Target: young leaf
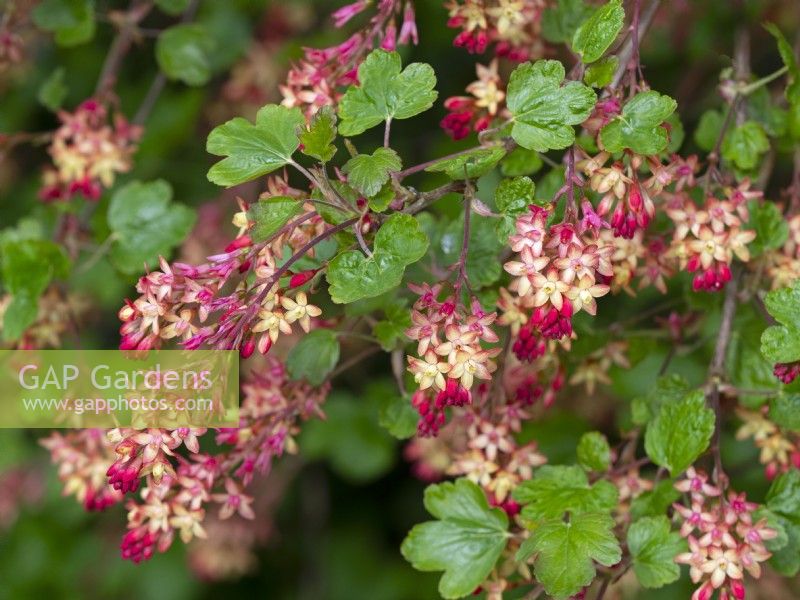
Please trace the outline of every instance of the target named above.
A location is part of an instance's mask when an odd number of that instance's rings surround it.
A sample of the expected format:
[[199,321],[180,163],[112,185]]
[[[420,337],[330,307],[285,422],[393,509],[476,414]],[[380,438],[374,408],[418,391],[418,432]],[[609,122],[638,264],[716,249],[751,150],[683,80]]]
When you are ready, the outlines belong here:
[[600,432],[594,431],[585,433],[580,438],[577,448],[577,452],[578,462],[586,469],[600,472],[604,472],[609,468],[611,460],[611,451],[606,437]]
[[577,29],[592,13],[593,9],[582,0],[559,0],[555,5],[548,8],[542,13],[541,24],[543,37],[548,41],[554,43],[570,43]]
[[331,297],[335,303],[349,303],[364,298],[377,296],[400,285],[406,266],[420,259],[426,254],[428,247],[428,238],[415,218],[411,215],[395,214],[390,217],[379,230],[375,238],[372,257],[367,258],[359,251],[348,251],[338,254],[329,264],[326,275]]
[[800,359],[800,315],[800,280],[795,282],[793,288],[784,288],[772,291],[766,295],[765,304],[769,313],[778,321],[779,325],[768,327],[761,336],[761,353],[769,361],[775,363],[789,363]]
[[644,588],[658,588],[680,579],[680,568],[673,560],[675,556],[686,550],[686,543],[678,532],[670,532],[670,523],[666,516],[643,518],[632,524],[628,529],[627,540],[628,547],[631,554],[634,571],[639,582]]
[[455,481],[429,486],[425,489],[424,504],[429,513],[438,519],[414,526],[401,546],[401,552],[414,568],[423,571],[444,571],[438,590],[444,599],[460,598],[471,594],[491,571],[508,541],[508,518],[501,509],[490,508],[482,489],[467,479],[463,478]]
[[547,593],[558,600],[570,597],[592,582],[596,574],[594,562],[611,567],[621,560],[621,550],[618,542],[613,533],[614,520],[607,514],[587,513],[572,516],[567,523],[559,518],[546,521],[537,527],[530,538],[523,543],[515,558],[519,561],[525,560],[533,554],[539,553],[534,562],[534,570],[536,578],[543,586]]
[[718,111],[712,109],[707,111],[702,114],[694,134],[694,139],[698,146],[704,151],[709,152],[713,150],[721,131],[724,120],[724,116]]
[[373,328],[373,333],[385,351],[390,352],[397,347],[398,342],[406,341],[405,330],[412,326],[411,319],[409,310],[404,303],[399,303],[385,308],[385,319],[378,321]]
[[593,64],[588,66],[584,75],[584,81],[586,84],[596,88],[604,88],[610,84],[619,64],[619,60],[617,56],[609,56]]
[[754,200],[748,203],[750,218],[744,229],[756,231],[756,237],[748,246],[752,257],[760,256],[764,251],[782,247],[786,241],[789,231],[789,226],[777,205],[770,201],[759,203]]
[[514,234],[516,218],[528,211],[528,206],[534,202],[535,184],[529,177],[517,177],[513,179],[503,179],[495,192],[495,203],[502,216],[496,223],[495,228],[498,239],[501,243],[506,244],[510,235]]
[[584,470],[578,466],[557,466],[545,465],[536,471],[535,476],[519,485],[513,492],[513,498],[518,502],[525,505],[522,510],[523,517],[535,521],[543,519],[560,518],[566,511],[574,515],[590,512],[608,512],[616,505],[618,498],[618,490],[614,485],[602,480],[593,485],[590,484]]
[[56,112],[61,106],[67,94],[68,90],[65,81],[65,70],[62,66],[53,71],[49,77],[42,84],[37,94],[37,99],[40,103],[51,111]]
[[391,173],[399,171],[402,167],[401,159],[392,148],[379,148],[371,155],[359,154],[349,160],[344,166],[342,170],[348,177],[348,183],[355,189],[367,197],[375,196],[389,179]]
[[625,14],[622,5],[622,0],[612,0],[598,9],[582,23],[573,36],[572,43],[573,50],[579,54],[583,63],[592,63],[600,59],[616,38],[623,26]]
[[358,69],[359,86],[350,86],[339,103],[339,115],[341,119],[339,130],[342,135],[349,136],[357,135],[387,120],[410,118],[430,108],[438,95],[435,90],[436,78],[433,69],[428,64],[412,63],[402,70],[400,54],[377,49],[370,53]]
[[676,101],[669,97],[654,91],[640,92],[624,106],[621,113],[601,129],[600,140],[605,149],[613,153],[620,152],[627,148],[638,154],[647,155],[654,155],[660,153],[667,147],[668,141],[667,131],[662,125],[676,109],[677,105]]
[[400,439],[407,439],[413,436],[417,431],[417,427],[419,416],[417,412],[411,404],[411,397],[405,397],[397,393],[395,393],[382,400],[379,410],[379,424],[383,427],[394,437]]
[[450,178],[454,180],[462,180],[466,178],[478,178],[491,171],[505,155],[506,151],[502,145],[491,146],[479,148],[451,159],[441,160],[426,168],[426,172],[444,172]]
[[164,179],[151,182],[133,181],[115,192],[109,204],[107,218],[114,239],[110,252],[110,259],[119,270],[125,273],[139,273],[146,263],[153,265],[161,255],[166,255],[175,247],[179,245],[194,226],[196,215],[194,211],[182,205],[172,203],[172,189]]
[[266,240],[292,219],[303,211],[303,201],[286,196],[275,196],[261,199],[256,203],[250,206],[247,217],[254,222],[250,235],[253,241],[258,242]]
[[657,415],[648,426],[645,437],[645,448],[648,455],[657,465],[667,468],[673,477],[683,472],[707,449],[715,427],[715,416],[713,411],[706,406],[703,391],[695,390],[678,401],[663,405]]
[[336,115],[332,107],[327,105],[322,107],[315,113],[307,130],[303,130],[299,137],[302,147],[301,152],[306,155],[325,163],[331,160],[337,150],[333,143],[336,137]]
[[212,130],[207,141],[207,151],[212,154],[227,157],[213,166],[208,173],[208,180],[215,184],[228,187],[246,182],[271,172],[290,163],[292,155],[299,145],[297,130],[305,125],[305,119],[299,108],[288,108],[276,105],[267,105],[258,110],[255,126],[242,117],[234,118]]
[[156,58],[160,68],[169,79],[181,81],[189,86],[201,86],[208,82],[211,76],[210,60],[209,56],[215,48],[215,41],[200,24],[181,24],[166,29],[159,35],[156,45]]
[[54,32],[56,43],[63,46],[75,46],[89,41],[93,38],[95,30],[94,5],[93,0],[43,0],[34,8],[32,15],[34,23],[43,30]]
[[304,379],[314,386],[318,386],[322,384],[338,362],[340,353],[340,345],[335,331],[319,328],[305,334],[289,353],[286,363],[288,372],[292,379]]
[[667,479],[659,482],[652,489],[644,492],[632,501],[630,511],[632,520],[635,521],[643,517],[650,516],[663,516],[671,505],[680,497],[680,493],[675,489],[672,480]]
[[763,154],[769,149],[769,141],[762,125],[755,121],[750,120],[736,127],[725,135],[722,145],[721,152],[722,158],[743,170],[751,170],[757,167]]
[[783,428],[791,430],[796,432],[800,432],[800,394],[793,394],[787,395],[781,394],[770,401],[769,416],[770,420],[778,424]]
[[69,260],[60,246],[48,240],[38,239],[17,239],[10,236],[0,244],[0,256],[2,264],[2,278],[6,291],[12,295],[12,299],[4,312],[2,325],[3,337],[6,341],[15,341],[35,320],[38,313],[38,300],[53,278],[66,278],[70,265]]
[[632,405],[632,420],[637,425],[643,425],[650,421],[659,411],[662,405],[682,399],[691,389],[687,381],[679,375],[672,374],[659,377],[649,391],[646,396],[634,398]]
[[574,125],[580,124],[589,117],[596,101],[596,96],[593,90],[578,82],[572,81],[562,86],[565,75],[564,67],[560,62],[553,60],[540,60],[535,63],[526,63],[515,69],[510,78],[507,94],[507,105],[513,116],[513,126],[511,134],[516,142],[527,149],[543,152],[553,149],[564,149],[575,141]]

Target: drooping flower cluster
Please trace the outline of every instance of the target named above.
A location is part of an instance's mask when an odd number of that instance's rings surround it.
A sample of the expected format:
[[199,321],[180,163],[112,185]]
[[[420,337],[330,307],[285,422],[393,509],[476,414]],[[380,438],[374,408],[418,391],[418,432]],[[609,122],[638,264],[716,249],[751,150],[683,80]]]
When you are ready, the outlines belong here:
[[[369,26],[357,32],[341,44],[323,49],[305,48],[303,58],[290,69],[285,84],[280,86],[284,106],[301,106],[309,119],[321,106],[336,105],[345,88],[357,82],[357,69],[368,53],[374,49],[394,50],[398,44],[418,43],[418,38],[413,3],[409,0],[404,4],[398,0],[378,0],[376,13],[370,20]],[[372,4],[372,0],[360,0],[336,10],[332,16],[337,27],[341,27]],[[402,12],[402,24],[398,33],[396,19]]]
[[800,469],[800,449],[795,438],[791,438],[779,428],[777,424],[766,417],[767,407],[758,412],[752,411],[738,410],[737,415],[744,422],[736,433],[736,439],[742,440],[752,438],[753,442],[760,451],[759,460],[765,467],[765,474],[768,480],[772,480],[780,473],[788,471],[791,467]]
[[676,556],[674,562],[689,565],[691,579],[696,584],[702,582],[692,596],[692,600],[710,600],[716,590],[720,590],[720,600],[736,599],[741,600],[745,599],[744,574],[746,570],[754,579],[761,576],[761,564],[771,556],[764,545],[765,541],[775,538],[779,534],[773,529],[766,526],[766,519],[755,521],[753,514],[759,505],[746,501],[745,493],[737,494],[731,490],[725,499],[720,488],[709,483],[706,475],[690,467],[685,478],[674,485],[677,490],[689,495],[690,505],[674,504],[674,508],[683,520],[680,531],[681,535],[688,539],[690,551]]
[[454,456],[453,462],[446,472],[454,476],[465,476],[485,489],[492,505],[499,506],[512,516],[519,512],[519,506],[509,495],[521,482],[531,478],[535,468],[547,462],[546,457],[539,453],[535,442],[519,445],[514,437],[514,431],[519,432],[519,421],[510,423],[504,416],[494,420],[482,417],[473,410],[468,413],[467,448]]
[[[324,228],[324,223],[310,205],[305,205],[305,214],[293,220],[268,241],[254,244],[246,233],[252,224],[248,220],[246,210],[236,215],[233,222],[240,226],[240,235],[220,254],[208,257],[209,262],[198,266],[177,262],[170,264],[161,258],[160,270],[151,272],[138,280],[137,291],[142,295],[134,301],[128,301],[120,310],[122,349],[143,349],[159,347],[163,340],[179,339],[186,349],[195,349],[204,345],[217,348],[239,348],[246,358],[257,348],[265,354],[281,333],[291,333],[293,323],[297,322],[305,332],[310,330],[310,318],[320,316],[320,310],[309,303],[305,292],[298,292],[292,297],[277,289],[278,261],[285,248],[298,249]],[[226,283],[234,276],[247,273],[256,275],[252,281],[242,278],[229,295],[219,295]],[[306,283],[316,271],[309,273],[285,273],[291,276],[289,288],[295,288]],[[220,314],[214,323],[208,318],[213,314]]]
[[122,493],[109,484],[106,473],[110,465],[115,459],[114,444],[106,435],[105,430],[95,429],[78,429],[63,433],[55,432],[40,442],[51,453],[51,459],[58,467],[58,475],[63,485],[63,495],[74,495],[87,511],[102,510],[122,499]]
[[727,199],[721,200],[709,196],[701,208],[686,194],[676,195],[666,208],[666,213],[676,224],[669,255],[677,260],[679,267],[695,274],[693,280],[693,290],[718,291],[731,279],[731,264],[735,256],[745,263],[749,260],[750,254],[747,245],[757,237],[755,231],[741,228],[749,218],[747,200],[760,197],[762,193],[748,190],[748,184],[744,183],[738,188],[728,190]]
[[44,174],[44,185],[39,196],[45,201],[68,200],[79,193],[89,200],[98,200],[103,190],[111,187],[117,174],[129,171],[132,165],[132,156],[136,150],[136,143],[141,135],[141,128],[128,123],[124,116],[119,113],[114,114],[113,121],[109,122],[108,108],[95,99],[87,99],[73,112],[59,111],[58,116],[62,125],[54,132],[49,151],[55,168],[47,169]]
[[494,51],[497,56],[504,57],[516,62],[522,62],[542,55],[543,47],[540,33],[542,12],[547,6],[546,0],[449,0],[446,4],[449,14],[448,27],[462,30],[454,39],[454,46],[464,48],[471,53],[483,54],[491,44],[495,45]]
[[206,535],[203,525],[207,505],[212,502],[219,506],[219,520],[225,520],[236,514],[246,519],[253,519],[252,497],[244,493],[256,473],[268,474],[273,458],[297,451],[295,440],[299,421],[322,415],[321,408],[329,387],[314,388],[305,383],[289,380],[284,365],[273,358],[268,358],[262,374],[253,373],[243,384],[239,428],[220,429],[214,438],[221,451],[213,455],[200,451],[199,438],[206,434],[206,429],[114,429],[106,436],[97,429],[71,433],[69,439],[55,434],[45,442],[59,466],[66,490],[76,493],[88,509],[104,509],[108,504],[121,500],[124,494],[140,490],[141,502],[131,497],[126,503],[129,530],[122,539],[122,557],[136,562],[150,558],[156,550],[165,551],[171,544],[177,531],[184,542]]
[[444,101],[444,106],[449,112],[442,120],[440,124],[443,130],[455,140],[463,139],[472,131],[479,132],[488,128],[494,118],[505,113],[505,96],[504,85],[498,73],[498,62],[496,58],[487,66],[476,64],[477,79],[466,87],[466,91],[471,96],[453,96]]
[[614,247],[609,245],[600,246],[589,232],[580,233],[574,224],[565,222],[551,226],[547,225],[549,210],[532,204],[528,213],[517,218],[516,232],[509,240],[512,250],[518,253],[518,259],[504,263],[505,270],[515,278],[509,287],[519,298],[502,295],[503,323],[510,325],[518,337],[513,350],[521,360],[533,360],[545,352],[546,344],[543,338],[556,340],[572,335],[572,315],[582,310],[594,315],[597,308],[595,299],[609,293],[609,286],[600,282],[602,277],[610,277],[613,273],[609,259]]
[[419,296],[412,309],[412,327],[406,331],[406,335],[417,343],[417,356],[408,356],[409,369],[419,387],[412,400],[414,406],[420,414],[419,435],[436,435],[445,422],[445,408],[449,406],[463,406],[471,402],[470,391],[476,379],[489,380],[496,367],[493,358],[501,351],[497,348],[485,349],[481,347],[481,341],[491,344],[498,342],[498,338],[491,327],[497,317],[497,313],[487,313],[474,297],[469,310],[459,301],[458,290],[441,301],[442,283],[432,287],[425,284],[408,286]]

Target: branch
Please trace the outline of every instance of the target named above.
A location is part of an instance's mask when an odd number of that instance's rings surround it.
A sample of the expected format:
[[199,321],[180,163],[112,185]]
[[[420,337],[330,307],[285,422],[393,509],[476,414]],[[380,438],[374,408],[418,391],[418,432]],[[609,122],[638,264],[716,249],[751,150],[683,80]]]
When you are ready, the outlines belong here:
[[726,479],[723,468],[720,451],[721,416],[720,399],[720,382],[725,373],[724,366],[732,330],[732,325],[737,306],[737,294],[741,271],[731,279],[726,288],[721,321],[713,357],[708,372],[708,379],[710,383],[710,389],[707,396],[710,407],[714,410],[716,422],[713,440],[714,476],[717,484],[724,484]]
[[[633,32],[629,36],[618,55],[619,57],[619,63],[610,86],[611,89],[616,89],[619,85],[624,75],[628,68],[628,64],[632,60],[634,51]],[[650,25],[660,5],[660,0],[652,0],[651,3],[640,16],[638,23],[635,48],[638,55],[638,47],[643,37]]]
[[120,30],[112,42],[103,64],[94,93],[96,97],[101,97],[110,91],[116,81],[118,72],[121,67],[123,59],[131,48],[136,32],[138,23],[152,10],[152,3],[138,0],[132,4],[130,9],[120,17],[119,22]]

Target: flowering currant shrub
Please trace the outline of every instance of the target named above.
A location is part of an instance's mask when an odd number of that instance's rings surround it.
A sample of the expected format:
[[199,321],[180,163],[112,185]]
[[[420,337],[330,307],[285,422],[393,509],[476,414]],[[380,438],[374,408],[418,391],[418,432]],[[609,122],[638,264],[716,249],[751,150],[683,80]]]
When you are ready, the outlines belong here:
[[[700,36],[678,72],[661,77],[658,66],[696,23],[719,29],[712,4],[647,0],[362,0],[334,8],[324,38],[295,43],[315,22],[308,3],[272,3],[252,44],[232,53],[223,21],[251,14],[192,0],[133,1],[107,13],[115,35],[89,93],[61,66],[42,82],[37,97],[52,113],[48,132],[4,131],[0,139],[0,181],[15,179],[21,147],[40,154],[29,215],[16,209],[0,233],[0,326],[5,347],[23,349],[115,345],[124,350],[219,349],[239,351],[242,371],[238,428],[60,429],[42,437],[64,491],[89,511],[114,513],[121,559],[143,564],[184,543],[191,569],[208,580],[254,571],[281,497],[308,460],[323,459],[347,479],[364,481],[385,474],[398,453],[426,486],[397,554],[418,572],[433,572],[442,598],[689,598],[693,600],[797,597],[800,547],[800,65],[795,2],[726,2],[731,29],[714,44]],[[11,2],[0,22],[0,69],[18,74],[48,38],[67,48],[90,42],[98,23],[90,0]],[[191,148],[174,169],[160,165],[173,142],[157,128],[184,116],[183,94],[204,111],[205,153],[195,147],[198,131],[186,129]],[[150,43],[158,74],[128,102],[126,57]],[[91,334],[103,312],[117,316],[113,342]],[[24,471],[9,470],[0,485],[21,487],[5,503],[22,503]],[[438,35],[450,46],[446,62],[432,40]],[[198,206],[190,194],[220,199]]]

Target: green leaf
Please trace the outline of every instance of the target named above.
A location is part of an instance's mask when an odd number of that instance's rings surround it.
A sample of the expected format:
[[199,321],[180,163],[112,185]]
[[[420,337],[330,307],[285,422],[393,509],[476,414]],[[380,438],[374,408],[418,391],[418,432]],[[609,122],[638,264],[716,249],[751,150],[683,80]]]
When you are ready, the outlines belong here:
[[791,394],[787,395],[781,394],[770,400],[769,415],[770,420],[777,424],[782,428],[797,432],[800,432],[800,394]]
[[337,135],[336,122],[336,115],[332,107],[326,105],[320,108],[314,115],[307,130],[303,130],[299,137],[302,147],[301,152],[306,155],[325,163],[331,160],[337,150],[333,143]]
[[404,302],[396,305],[387,307],[385,311],[385,319],[378,321],[373,328],[373,333],[385,351],[389,352],[395,349],[399,342],[405,341],[405,330],[411,327],[411,317],[409,311]]
[[215,42],[202,25],[198,24],[180,24],[164,30],[158,37],[155,50],[156,58],[160,68],[169,79],[181,81],[189,86],[201,86],[208,82],[211,76],[210,54],[215,50]]
[[110,201],[107,214],[108,224],[114,238],[110,252],[110,259],[119,270],[126,273],[140,273],[145,264],[155,264],[159,256],[168,254],[172,249],[180,244],[193,227],[196,219],[195,212],[184,205],[172,203],[172,188],[164,179],[150,182],[133,181],[116,191]]
[[[502,262],[499,257],[505,243],[497,238],[494,220],[473,213],[471,223],[469,243],[466,265],[467,276],[472,287],[477,289],[494,284],[502,275]],[[452,264],[456,263],[460,254],[463,241],[463,217],[457,217],[445,230],[440,242],[445,259]]]
[[377,148],[372,155],[359,154],[350,159],[344,166],[342,172],[348,175],[347,181],[350,185],[365,196],[370,197],[378,193],[383,185],[389,180],[391,173],[398,172],[402,167],[401,159],[393,148]]
[[426,168],[426,172],[444,172],[450,178],[454,180],[462,180],[466,178],[477,178],[489,173],[506,154],[505,148],[501,145],[478,148],[456,157],[439,161]]
[[800,472],[793,469],[785,473],[780,474],[773,482],[767,494],[765,503],[770,512],[772,519],[768,519],[769,526],[775,526],[774,520],[778,521],[776,529],[786,535],[785,542],[782,546],[779,539],[767,541],[767,546],[773,553],[770,563],[777,571],[786,576],[795,576],[800,570]]
[[15,341],[35,320],[38,313],[38,299],[54,278],[66,278],[71,263],[60,246],[49,240],[25,238],[18,239],[17,236],[9,236],[0,243],[0,257],[2,257],[2,279],[6,291],[12,295],[12,299],[4,314],[2,326],[3,336],[6,341]]
[[766,496],[766,504],[769,509],[775,512],[796,520],[800,520],[800,471],[792,469],[784,473],[781,473],[773,482]]
[[35,322],[39,312],[38,297],[32,297],[26,292],[16,294],[12,297],[11,301],[5,308],[3,315],[3,319],[0,325],[4,340],[11,342],[16,340]]
[[568,523],[560,519],[555,519],[544,522],[534,530],[531,537],[523,543],[517,555],[517,561],[524,560],[533,554],[538,553],[534,563],[534,571],[536,578],[543,586],[547,593],[558,600],[574,595],[592,582],[596,574],[594,562],[609,567],[618,563],[621,558],[621,550],[618,542],[613,533],[614,521],[609,515],[588,513],[573,516]]
[[620,152],[627,148],[638,154],[647,155],[655,155],[661,152],[666,148],[669,141],[666,128],[662,125],[676,109],[677,105],[676,101],[669,97],[654,91],[640,92],[624,105],[621,113],[601,129],[600,140],[605,149],[613,153]]
[[65,70],[62,66],[53,71],[40,87],[37,94],[37,101],[51,111],[56,112],[62,105],[68,91],[65,81]]
[[702,114],[694,134],[694,139],[697,145],[703,150],[710,153],[714,148],[721,132],[724,118],[721,112],[714,110],[708,110]]
[[681,400],[691,389],[687,381],[679,375],[672,374],[660,377],[656,381],[655,386],[651,387],[646,396],[634,398],[632,405],[632,418],[635,425],[643,425],[650,421],[659,411],[662,405]]
[[609,511],[616,506],[618,498],[618,489],[608,481],[602,480],[591,486],[584,470],[578,466],[557,466],[545,465],[537,470],[533,478],[522,483],[513,491],[513,498],[518,502],[525,505],[522,510],[522,516],[533,521],[561,517],[566,511],[574,515],[590,512],[602,512]]
[[564,67],[560,62],[553,60],[540,60],[535,63],[526,63],[516,68],[510,78],[507,94],[507,106],[513,116],[513,127],[510,133],[516,142],[527,149],[543,152],[553,149],[562,149],[571,145],[575,139],[574,125],[578,125],[588,118],[596,103],[596,96],[593,90],[578,82],[572,81],[562,86],[565,75]]
[[434,88],[437,81],[434,72],[430,65],[419,63],[412,63],[401,71],[401,59],[399,54],[378,49],[371,52],[358,69],[359,86],[350,86],[339,103],[339,114],[341,121],[339,130],[342,135],[349,136],[357,135],[387,120],[410,118],[430,108],[438,95]]
[[558,0],[555,6],[551,6],[544,11],[541,18],[542,34],[547,41],[554,43],[570,43],[577,29],[593,12],[593,8],[584,3],[583,0]]
[[754,200],[748,203],[750,218],[744,228],[756,231],[756,237],[748,246],[752,257],[760,256],[764,251],[782,247],[787,239],[789,231],[788,223],[783,217],[782,213],[776,204],[768,201],[760,203]]
[[578,462],[586,469],[600,472],[604,472],[609,468],[611,460],[611,451],[606,437],[600,432],[594,431],[585,433],[581,437],[577,447],[577,452]]
[[93,38],[95,30],[94,5],[93,0],[43,0],[34,8],[32,15],[34,23],[40,28],[54,33],[56,43],[63,46],[75,46],[89,41]]
[[515,232],[515,226],[516,218],[528,211],[528,205],[535,203],[535,183],[528,177],[518,177],[513,179],[503,179],[495,192],[495,203],[502,216],[497,222],[495,228],[498,240],[505,245],[508,241],[509,236]]
[[797,280],[792,288],[784,288],[772,291],[766,295],[765,304],[769,313],[778,321],[779,325],[768,327],[761,336],[761,353],[769,361],[775,363],[789,363],[800,359],[800,329],[798,325],[800,321],[800,280]]
[[207,151],[212,154],[227,157],[213,166],[208,173],[208,179],[215,184],[228,187],[246,182],[271,172],[290,163],[292,155],[299,145],[298,130],[305,125],[305,119],[300,109],[267,104],[258,111],[255,126],[243,118],[237,117],[212,130],[207,140]]
[[769,141],[762,125],[752,120],[737,126],[725,135],[721,149],[721,157],[741,170],[753,170],[759,165],[761,157],[769,148]]
[[385,182],[377,194],[374,195],[369,198],[369,205],[370,209],[376,212],[384,212],[390,205],[395,197],[395,190],[391,179]]
[[590,65],[589,65],[584,74],[584,81],[586,84],[596,88],[604,88],[610,84],[617,69],[619,64],[619,60],[617,56],[612,55]]
[[444,599],[460,598],[471,594],[489,575],[508,540],[508,519],[503,511],[489,506],[483,491],[469,480],[463,478],[455,481],[428,486],[425,491],[424,504],[429,513],[438,519],[414,526],[401,546],[401,552],[414,568],[423,571],[445,571],[439,583],[439,592]]
[[715,427],[715,416],[713,411],[706,406],[705,397],[702,391],[696,389],[679,401],[663,405],[657,415],[648,425],[645,437],[645,448],[648,455],[657,465],[667,468],[673,477],[683,472],[707,449]]
[[292,219],[303,211],[303,200],[286,196],[275,196],[261,199],[256,203],[250,206],[247,217],[254,222],[250,235],[254,242],[264,241],[278,231]]
[[527,148],[517,147],[502,160],[500,164],[501,173],[505,176],[510,177],[526,175],[532,174],[538,172],[544,164],[538,152],[526,149]]
[[800,102],[800,69],[792,46],[777,26],[771,23],[767,23],[763,26],[776,38],[779,52],[784,63],[788,70],[788,74],[789,84],[786,89],[786,99],[793,104]]
[[305,334],[289,353],[286,363],[288,372],[292,379],[304,379],[314,386],[318,386],[322,384],[338,362],[340,353],[340,345],[335,331],[319,328]]
[[622,28],[625,15],[621,0],[612,0],[596,10],[587,20],[582,23],[575,33],[572,40],[572,48],[581,58],[582,62],[586,64],[594,62],[601,58],[614,41]]
[[781,515],[773,514],[772,519],[768,519],[768,525],[779,532],[779,537],[766,541],[765,545],[772,555],[769,561],[770,566],[781,575],[788,577],[794,577],[800,570],[800,519],[790,519]]
[[379,420],[380,425],[386,429],[393,437],[400,439],[407,439],[412,437],[417,431],[417,427],[419,416],[417,412],[411,404],[410,398],[402,396],[398,392],[384,398],[380,405]]
[[670,531],[670,522],[666,516],[642,518],[629,527],[627,535],[628,548],[631,554],[634,571],[639,582],[644,588],[658,588],[678,580],[680,576],[680,567],[673,561],[674,557],[687,549],[687,544],[679,533]]
[[359,251],[348,251],[340,253],[329,264],[326,276],[329,284],[329,293],[335,303],[349,303],[364,298],[377,296],[399,286],[406,266],[415,262],[427,254],[428,240],[426,235],[415,218],[411,215],[393,214],[379,230],[375,238],[372,257],[367,258]]
[[299,444],[304,457],[308,459],[326,459],[337,474],[349,481],[361,484],[372,481],[386,474],[392,467],[396,459],[396,442],[378,424],[376,404],[339,392],[332,392],[325,404],[325,420],[313,419],[304,424],[300,435]]
[[155,0],[156,6],[167,14],[174,15],[180,15],[188,6],[190,0]]
[[632,520],[635,521],[643,517],[651,516],[653,517],[665,515],[669,507],[680,497],[680,493],[675,489],[672,480],[663,480],[654,485],[653,489],[644,492],[633,500],[631,504],[630,512]]

